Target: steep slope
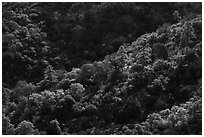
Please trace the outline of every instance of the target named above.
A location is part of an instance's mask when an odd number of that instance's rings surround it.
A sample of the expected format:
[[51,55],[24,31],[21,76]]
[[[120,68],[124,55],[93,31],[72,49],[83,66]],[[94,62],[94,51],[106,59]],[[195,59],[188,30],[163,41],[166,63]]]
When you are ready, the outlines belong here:
[[158,29],[156,32],[150,33],[143,35],[130,44],[125,44],[121,46],[117,52],[105,57],[103,61],[85,64],[80,68],[75,68],[70,72],[59,70],[54,70],[51,65],[47,67],[44,75],[44,79],[35,85],[24,82],[19,82],[15,88],[11,90],[3,88],[4,100],[3,113],[4,111],[4,134],[19,134],[26,129],[22,134],[120,134],[201,134],[202,112],[202,89],[201,79],[202,77],[202,32],[200,31],[202,27],[202,17],[198,17],[189,21],[181,21],[176,24]]

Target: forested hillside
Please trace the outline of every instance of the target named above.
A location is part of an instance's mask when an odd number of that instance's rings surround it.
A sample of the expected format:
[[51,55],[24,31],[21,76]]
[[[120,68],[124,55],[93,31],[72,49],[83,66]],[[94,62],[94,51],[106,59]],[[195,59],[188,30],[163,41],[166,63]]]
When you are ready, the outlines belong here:
[[75,134],[108,135],[112,134],[123,135],[151,135],[160,134],[169,135],[202,134],[202,3],[98,3],[42,3],[2,3],[2,74],[3,78],[2,93],[2,134],[13,135],[58,135]]

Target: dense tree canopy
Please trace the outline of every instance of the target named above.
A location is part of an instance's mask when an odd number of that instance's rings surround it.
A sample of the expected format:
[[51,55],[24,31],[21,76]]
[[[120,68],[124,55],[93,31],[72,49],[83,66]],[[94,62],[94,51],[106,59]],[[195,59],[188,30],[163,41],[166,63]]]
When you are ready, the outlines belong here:
[[2,105],[3,112],[2,117],[2,134],[35,135],[94,134],[134,134],[138,135],[165,134],[202,134],[202,20],[201,15],[202,3],[98,3],[44,3],[3,3],[2,18],[2,66],[3,70]]

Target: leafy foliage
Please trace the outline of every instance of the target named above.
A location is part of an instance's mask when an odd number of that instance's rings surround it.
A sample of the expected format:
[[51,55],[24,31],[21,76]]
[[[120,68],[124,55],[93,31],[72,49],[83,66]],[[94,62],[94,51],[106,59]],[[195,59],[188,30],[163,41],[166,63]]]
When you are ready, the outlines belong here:
[[200,8],[200,3],[3,3],[3,48],[3,86],[2,90],[3,100],[2,130],[4,134],[31,135],[45,134],[52,135],[77,134],[123,134],[127,135],[182,134],[202,134],[202,30],[202,21]]

